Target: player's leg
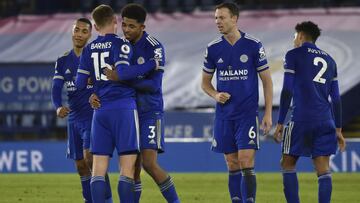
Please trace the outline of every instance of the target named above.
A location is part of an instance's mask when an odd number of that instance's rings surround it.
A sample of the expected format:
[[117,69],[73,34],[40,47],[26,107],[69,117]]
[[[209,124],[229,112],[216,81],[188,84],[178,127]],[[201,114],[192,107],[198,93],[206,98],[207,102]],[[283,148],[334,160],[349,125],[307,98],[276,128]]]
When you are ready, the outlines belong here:
[[230,195],[230,197],[233,203],[242,201],[241,194],[241,181],[242,177],[239,163],[238,162],[238,150],[236,145],[235,134],[235,129],[234,122],[225,120],[215,119],[214,124],[214,136],[211,149],[216,152],[225,154],[225,159],[228,169],[229,173],[228,180],[228,188]]
[[[90,149],[90,145],[91,127],[91,119],[90,121],[86,121],[82,122],[81,130],[82,134],[83,146],[83,150],[84,158],[86,162],[90,169],[92,168],[92,161],[93,159],[92,154],[89,149]],[[106,197],[106,203],[112,203],[112,195],[110,183],[108,174],[105,175],[106,187],[106,194],[105,199]]]
[[107,186],[105,177],[107,172],[109,159],[112,155],[114,147],[113,138],[113,131],[111,128],[113,124],[113,118],[109,115],[114,111],[95,111],[93,116],[91,137],[91,141],[90,143],[91,147],[91,151],[93,155],[92,175],[91,184],[91,191],[93,203],[99,202],[104,203],[106,198],[106,190]]
[[140,144],[142,161],[142,165],[144,169],[153,179],[159,187],[162,194],[167,201],[167,202],[172,203],[180,202],[176,191],[175,186],[171,178],[166,171],[165,171],[158,165],[157,159],[158,153],[162,153],[164,149],[164,132],[163,117],[161,113],[153,115],[155,116],[151,118],[141,118],[140,123]]
[[299,187],[296,169],[296,164],[299,156],[310,156],[310,151],[309,145],[303,143],[308,143],[311,138],[312,125],[305,122],[295,122],[291,121],[286,127],[283,134],[282,147],[282,152],[281,165],[283,177],[283,181],[284,193],[286,199],[288,203],[296,203],[300,202],[299,195]]
[[119,158],[119,163],[120,175],[118,185],[118,190],[120,201],[122,203],[133,203],[134,201],[134,180],[135,164],[137,156],[137,154],[127,154],[125,155],[121,155]]
[[118,185],[118,191],[120,202],[125,203],[133,203],[135,198],[134,187],[134,181],[135,165],[136,161],[139,151],[139,144],[138,140],[139,136],[139,130],[137,112],[136,110],[123,109],[115,112],[111,112],[113,120],[113,124],[112,128],[114,133],[115,139],[115,144],[119,157],[119,163],[120,175]]
[[242,198],[244,203],[250,203],[255,202],[256,196],[256,176],[254,168],[255,157],[255,153],[259,146],[259,126],[257,116],[251,116],[243,119],[234,121],[235,123],[235,127],[236,131],[235,135],[238,152],[238,160],[242,174],[241,187]]
[[232,203],[242,202],[241,195],[241,182],[242,176],[240,166],[238,159],[238,152],[234,153],[224,154],[225,158],[225,159],[229,173],[228,178],[228,187]]
[[94,154],[93,157],[93,165],[91,183],[91,191],[92,199],[93,203],[105,203],[106,188],[106,184],[105,175],[107,171],[109,162],[109,156],[107,155],[98,155]]
[[296,163],[298,159],[298,157],[290,156],[292,155],[283,154],[280,162],[281,164],[283,180],[283,184],[285,197],[288,203],[298,203],[300,202],[299,197],[299,187],[297,175],[295,167],[296,167]]
[[318,179],[318,199],[319,203],[326,203],[330,202],[331,198],[332,188],[332,180],[329,163],[330,158],[329,158],[331,154],[335,154],[337,149],[336,127],[333,120],[326,121],[320,122],[319,121],[318,126],[315,126],[317,130],[313,140],[312,154],[314,166],[317,173]]
[[329,164],[329,156],[319,156],[315,158],[314,157],[313,161],[318,178],[318,202],[321,203],[330,203],[332,190],[332,179]]
[[91,173],[90,168],[87,164],[83,154],[83,141],[81,138],[81,133],[79,129],[78,123],[74,122],[68,124],[68,144],[67,157],[73,159],[75,162],[76,168],[80,178],[82,190],[82,195],[85,202],[92,202],[91,199],[91,192],[90,187]]
[[157,157],[158,153],[157,150],[151,149],[143,149],[142,151],[141,149],[141,154],[143,162],[143,167],[146,172],[150,175],[157,184],[163,196],[167,201],[169,203],[180,203],[173,181],[166,171],[163,170],[159,165],[157,161]]
[[141,179],[140,174],[141,176],[141,170],[142,166],[141,155],[138,155],[135,165],[134,182],[134,201],[135,203],[139,203],[141,195],[142,190]]
[[255,149],[240,149],[238,153],[239,164],[241,169],[242,178],[241,185],[241,191],[244,203],[251,203],[255,202],[256,192],[256,176],[254,168],[255,153]]

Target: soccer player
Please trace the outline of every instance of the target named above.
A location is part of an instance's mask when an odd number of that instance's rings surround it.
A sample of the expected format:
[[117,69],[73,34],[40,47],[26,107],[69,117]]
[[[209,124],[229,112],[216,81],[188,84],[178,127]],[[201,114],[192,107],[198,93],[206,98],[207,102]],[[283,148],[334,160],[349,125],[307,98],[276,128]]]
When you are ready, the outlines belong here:
[[[163,110],[162,83],[163,71],[163,67],[165,63],[165,55],[163,46],[159,41],[144,31],[145,27],[144,23],[147,15],[146,11],[140,4],[128,4],[123,8],[121,13],[122,17],[122,28],[125,38],[130,41],[133,46],[133,56],[131,60],[131,64],[142,64],[152,59],[159,60],[161,68],[144,75],[135,80],[127,81],[137,90],[136,99],[139,116],[140,130],[140,142],[141,156],[138,156],[135,173],[135,202],[139,202],[141,191],[141,183],[140,179],[141,163],[146,172],[152,177],[159,187],[164,198],[170,203],[176,203],[180,202],[177,195],[174,184],[170,176],[161,168],[157,162],[157,154],[164,152],[164,133]],[[100,100],[93,94],[94,103],[97,108],[100,104]],[[110,74],[108,78],[111,79]]]
[[134,176],[135,164],[139,148],[138,137],[138,122],[135,99],[135,90],[127,85],[123,83],[109,81],[105,74],[106,70],[112,69],[113,66],[116,70],[116,73],[120,80],[128,80],[144,74],[158,67],[159,62],[154,59],[138,66],[129,66],[132,53],[132,48],[128,41],[117,36],[117,20],[112,8],[106,5],[101,5],[92,10],[92,17],[95,22],[95,28],[99,34],[97,38],[85,47],[82,53],[76,79],[76,86],[80,89],[85,89],[89,78],[93,81],[98,95],[102,103],[101,107],[95,110],[92,123],[91,144],[91,151],[93,154],[93,169],[91,181],[91,192],[93,203],[103,203],[105,199],[105,175],[108,168],[109,161],[115,147],[119,156],[119,162],[120,176],[118,186],[118,191],[121,202],[128,203],[134,203]]
[[[265,100],[265,112],[261,126],[265,133],[268,133],[272,124],[272,82],[269,68],[266,57],[264,48],[259,40],[242,31],[237,28],[237,23],[239,15],[239,10],[236,4],[232,3],[223,3],[215,7],[215,21],[218,29],[222,36],[208,44],[205,54],[205,58],[202,77],[202,89],[217,102],[214,125],[214,136],[212,144],[212,150],[216,152],[224,154],[229,172],[229,177],[228,186],[232,202],[255,202],[256,190],[256,178],[254,168],[255,151],[259,148],[258,105],[258,74],[263,84]],[[211,82],[214,72],[216,72],[217,87],[215,89]]]
[[[329,156],[336,153],[338,143],[341,151],[345,151],[345,141],[342,134],[341,101],[337,78],[337,67],[335,62],[331,56],[326,52],[317,47],[315,43],[321,32],[318,26],[309,20],[298,24],[295,27],[294,49],[288,51],[285,57],[284,68],[285,69],[283,87],[281,94],[280,107],[278,122],[274,136],[279,143],[282,138],[282,155],[281,164],[283,176],[284,193],[288,203],[299,203],[298,182],[295,166],[300,156],[312,157],[313,161],[318,178],[318,199],[319,203],[329,203],[331,198],[332,185],[331,174],[329,166]],[[291,120],[285,130],[283,124],[292,99],[293,101],[293,110]],[[332,105],[329,101],[329,96],[331,97]]]
[[[81,179],[82,191],[85,202],[91,202],[90,182],[91,176],[91,170],[92,156],[89,151],[90,139],[91,123],[93,112],[88,102],[89,97],[93,91],[93,87],[90,83],[86,89],[80,91],[76,89],[74,81],[79,63],[79,58],[82,51],[88,40],[90,39],[92,27],[91,22],[86,18],[80,18],[75,21],[72,32],[73,49],[67,52],[57,60],[55,67],[55,73],[53,78],[52,93],[52,100],[56,110],[57,116],[61,118],[68,116],[68,121],[67,130],[68,134],[67,151],[67,157],[71,159],[75,160],[77,170]],[[69,107],[62,105],[62,89],[64,85],[66,85]],[[112,202],[109,180],[107,178],[107,202]]]

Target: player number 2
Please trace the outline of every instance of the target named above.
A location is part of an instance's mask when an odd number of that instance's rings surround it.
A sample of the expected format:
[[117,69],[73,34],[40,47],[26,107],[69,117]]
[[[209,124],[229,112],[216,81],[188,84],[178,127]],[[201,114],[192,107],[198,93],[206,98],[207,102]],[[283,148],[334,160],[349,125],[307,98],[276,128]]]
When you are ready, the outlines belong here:
[[327,68],[327,63],[323,58],[319,57],[315,57],[313,63],[314,65],[319,66],[320,66],[319,61],[322,65],[322,66],[320,70],[316,76],[314,77],[313,81],[320,83],[325,84],[326,80],[325,78],[322,78],[323,74],[326,72]]
[[254,126],[251,126],[251,127],[248,134],[250,139],[254,139],[256,136],[256,132],[254,130]]
[[147,137],[150,139],[156,138],[155,137],[156,133],[155,132],[155,126],[149,126],[150,132],[149,136]]
[[[99,53],[93,52],[95,53],[92,53],[91,57],[93,60],[94,69],[95,73],[96,80],[102,80],[106,81],[109,79],[105,76],[107,75],[102,74],[102,72],[101,70],[105,68],[112,69],[112,67],[108,64],[105,62],[105,58],[109,57],[109,52],[103,52]],[[100,53],[100,57],[99,59],[99,55]]]

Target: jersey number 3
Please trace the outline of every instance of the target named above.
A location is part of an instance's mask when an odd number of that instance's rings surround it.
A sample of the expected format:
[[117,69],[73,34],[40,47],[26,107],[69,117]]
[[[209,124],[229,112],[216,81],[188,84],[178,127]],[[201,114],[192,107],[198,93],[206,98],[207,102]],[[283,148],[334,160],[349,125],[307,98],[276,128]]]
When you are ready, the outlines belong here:
[[319,61],[322,65],[322,66],[320,70],[314,78],[313,81],[323,84],[327,83],[326,82],[326,79],[321,77],[324,76],[322,75],[326,72],[327,68],[327,63],[323,58],[319,57],[315,57],[313,63],[316,66],[320,66]]

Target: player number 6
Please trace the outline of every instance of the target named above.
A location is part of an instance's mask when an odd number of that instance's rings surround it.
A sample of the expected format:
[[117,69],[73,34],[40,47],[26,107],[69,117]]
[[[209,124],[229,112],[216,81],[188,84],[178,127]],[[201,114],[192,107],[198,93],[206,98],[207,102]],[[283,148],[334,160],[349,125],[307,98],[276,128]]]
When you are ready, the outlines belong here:
[[254,126],[251,126],[251,127],[248,134],[250,139],[254,139],[256,136],[256,132],[252,129],[254,129]]

